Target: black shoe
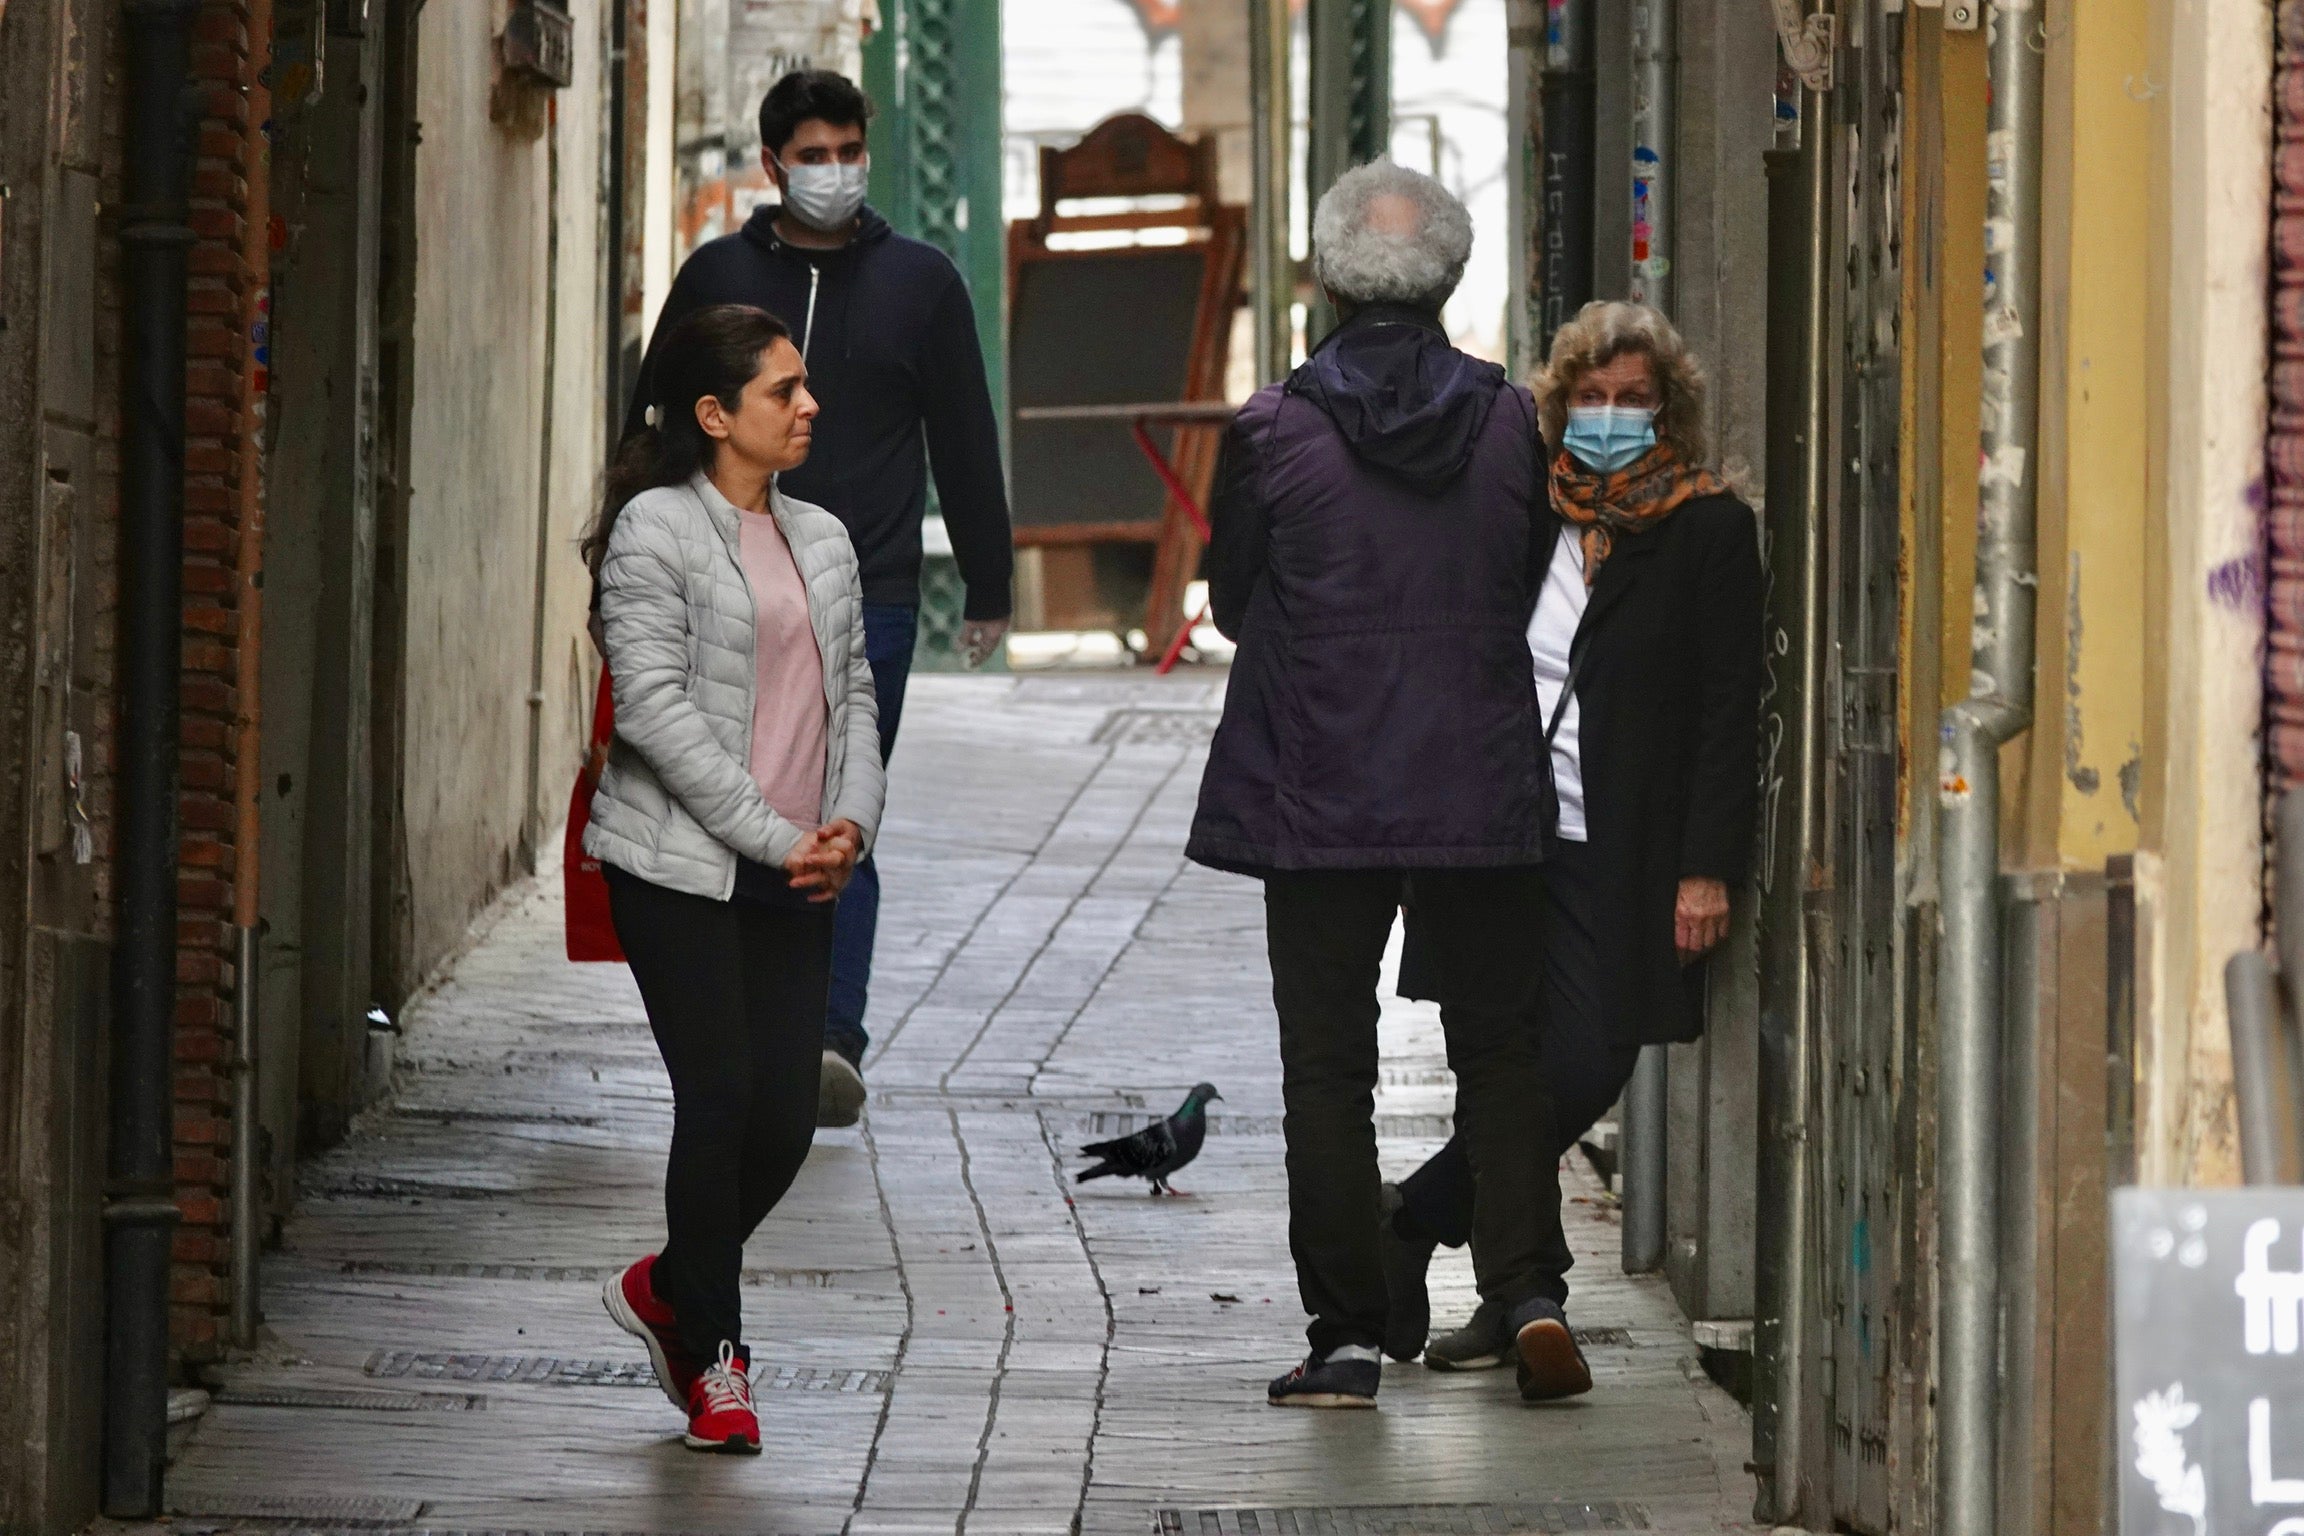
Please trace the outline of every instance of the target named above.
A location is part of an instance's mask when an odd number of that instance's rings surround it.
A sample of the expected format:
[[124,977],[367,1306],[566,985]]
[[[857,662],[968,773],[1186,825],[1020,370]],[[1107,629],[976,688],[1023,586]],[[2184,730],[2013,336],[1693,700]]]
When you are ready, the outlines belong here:
[[1430,1307],[1426,1275],[1436,1244],[1411,1240],[1399,1234],[1394,1221],[1403,1201],[1398,1186],[1388,1182],[1381,1187],[1379,1247],[1388,1294],[1388,1311],[1383,1352],[1395,1360],[1410,1361],[1423,1353],[1430,1330]]
[[1450,1371],[1475,1371],[1501,1368],[1513,1358],[1512,1339],[1502,1307],[1483,1302],[1462,1328],[1429,1341],[1422,1356],[1427,1368]]
[[1529,1402],[1550,1401],[1588,1393],[1594,1385],[1589,1367],[1568,1325],[1562,1305],[1542,1297],[1525,1302],[1510,1315],[1511,1331],[1518,1360],[1518,1387],[1523,1400]]
[[1311,1353],[1301,1365],[1268,1384],[1269,1405],[1315,1408],[1374,1408],[1381,1377],[1380,1359],[1335,1359],[1335,1350],[1326,1355]]

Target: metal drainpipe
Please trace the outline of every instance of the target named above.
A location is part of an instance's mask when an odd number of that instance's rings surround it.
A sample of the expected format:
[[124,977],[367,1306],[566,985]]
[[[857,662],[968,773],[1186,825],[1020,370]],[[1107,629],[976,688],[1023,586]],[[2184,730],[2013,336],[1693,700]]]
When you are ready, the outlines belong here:
[[1995,2],[1990,11],[1983,398],[1971,694],[1941,718],[1939,866],[1942,936],[1939,964],[1939,1275],[1938,1528],[1946,1536],[1988,1536],[1994,1527],[2000,1343],[1999,1210],[2003,930],[1999,838],[1999,749],[2032,723],[2034,665],[2038,323],[2039,184],[2043,53],[2032,38],[2037,10]]
[[[1633,9],[1633,200],[1630,298],[1670,314],[1672,303],[1669,173],[1675,146],[1675,0],[1638,0]],[[1665,1045],[1643,1047],[1625,1095],[1622,1113],[1623,1186],[1621,1265],[1626,1273],[1649,1273],[1663,1267],[1667,1242],[1669,1051]]]
[[119,698],[110,1135],[104,1216],[106,1309],[102,1504],[116,1518],[151,1518],[161,1513],[166,1429],[171,1245],[177,1219],[172,1160],[182,540],[190,183],[194,97],[188,77],[192,0],[123,0],[125,204],[120,213],[125,369],[121,456]]
[[272,105],[267,82],[272,30],[272,0],[248,0],[247,33],[266,65],[253,71],[247,97],[248,181],[242,256],[249,273],[249,296],[243,311],[244,339],[251,351],[243,374],[236,593],[235,900],[234,1024],[231,1062],[232,1112],[230,1338],[239,1348],[253,1347],[258,1323],[260,1247],[263,1228],[258,1063],[260,965],[262,580],[265,502],[263,428],[268,383],[259,383],[258,370],[268,367],[270,278],[268,129]]
[[532,874],[541,868],[544,858],[545,811],[542,806],[542,749],[550,567],[552,552],[553,469],[561,174],[558,129],[558,96],[554,93],[546,102],[547,221],[544,284],[544,323],[539,440],[537,516],[534,553],[530,675],[527,702],[526,798],[522,820],[525,860]]
[[[1770,351],[1767,525],[1769,540],[1768,691],[1764,706],[1765,808],[1760,888],[1760,1184],[1756,1211],[1754,1444],[1759,1518],[1770,1523],[1826,1523],[1827,1512],[1812,1507],[1808,1473],[1823,1447],[1811,1441],[1823,1418],[1810,1375],[1809,1323],[1819,1313],[1811,1120],[1817,1090],[1816,993],[1809,906],[1820,827],[1825,595],[1822,530],[1831,483],[1830,404],[1834,183],[1828,43],[1821,76],[1802,90],[1798,152],[1770,152],[1770,330]],[[1833,20],[1832,0],[1814,0],[1805,17]]]
[[1270,384],[1286,377],[1292,368],[1295,273],[1290,242],[1290,188],[1292,104],[1290,55],[1291,21],[1287,0],[1250,0],[1250,90],[1252,165],[1251,292],[1258,384]]
[[1629,297],[1670,315],[1673,311],[1673,222],[1672,181],[1676,148],[1677,0],[1638,0],[1633,9],[1633,246]]

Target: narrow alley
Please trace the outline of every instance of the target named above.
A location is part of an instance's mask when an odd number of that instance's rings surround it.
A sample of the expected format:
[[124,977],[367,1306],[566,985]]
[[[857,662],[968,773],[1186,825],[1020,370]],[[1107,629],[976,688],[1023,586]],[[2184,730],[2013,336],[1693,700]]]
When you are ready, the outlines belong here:
[[[760,1461],[692,1456],[639,1351],[601,1311],[600,1281],[657,1242],[670,1094],[626,971],[562,961],[558,897],[549,884],[516,888],[467,952],[407,1013],[392,1090],[337,1150],[309,1165],[282,1250],[267,1262],[261,1347],[221,1369],[168,1485],[176,1533],[266,1529],[844,1532],[1435,1532],[1731,1529],[1750,1520],[1749,1419],[1705,1374],[1663,1278],[1622,1275],[1612,1206],[1580,1156],[1569,1181],[1576,1298],[1599,1389],[1576,1404],[1523,1409],[1506,1377],[1389,1366],[1377,1414],[1286,1413],[1264,1406],[1263,1382],[1302,1348],[1286,1234],[1277,1057],[1256,885],[1185,864],[1180,850],[1221,683],[1058,674],[916,681],[882,846],[888,893],[873,1000],[870,1109],[858,1131],[822,1131],[797,1188],[750,1244],[745,1288],[766,1454]],[[1165,1111],[1198,1078],[1222,1088],[1212,1138],[1174,1201],[1110,1181],[1075,1187],[1073,1145]],[[1388,1006],[1378,1122],[1387,1169],[1402,1170],[1443,1138],[1453,1097],[1429,1006]],[[1443,1254],[1435,1314],[1450,1326],[1474,1300],[1465,1259]]]

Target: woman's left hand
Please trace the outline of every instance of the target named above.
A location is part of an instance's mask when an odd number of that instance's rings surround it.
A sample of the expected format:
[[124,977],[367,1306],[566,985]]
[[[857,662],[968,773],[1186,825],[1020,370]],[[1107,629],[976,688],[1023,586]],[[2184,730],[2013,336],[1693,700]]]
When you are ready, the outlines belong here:
[[1720,943],[1728,932],[1730,911],[1727,887],[1723,881],[1710,878],[1690,877],[1679,882],[1675,911],[1675,936],[1680,962],[1685,966],[1701,959]]
[[817,829],[811,835],[812,842],[805,846],[801,857],[807,873],[794,884],[820,892],[811,898],[824,902],[836,898],[850,881],[861,853],[862,830],[844,817]]

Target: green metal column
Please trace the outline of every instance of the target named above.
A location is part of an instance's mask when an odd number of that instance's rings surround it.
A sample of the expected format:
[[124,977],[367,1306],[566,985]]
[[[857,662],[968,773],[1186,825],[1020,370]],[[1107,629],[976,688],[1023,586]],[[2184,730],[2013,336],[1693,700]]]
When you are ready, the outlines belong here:
[[[952,257],[970,288],[997,416],[1006,432],[1005,223],[1002,210],[1001,0],[883,0],[884,26],[864,47],[864,85],[879,113],[872,135],[871,201],[902,233],[936,246]],[[950,555],[931,554],[923,570],[920,644],[915,665],[933,669],[955,668],[964,589]]]
[[[1344,171],[1388,154],[1390,141],[1391,77],[1390,46],[1392,0],[1310,0],[1309,142],[1306,192],[1309,206],[1316,208],[1319,199]],[[1336,322],[1325,299],[1316,299],[1308,324],[1308,345],[1315,345]]]

